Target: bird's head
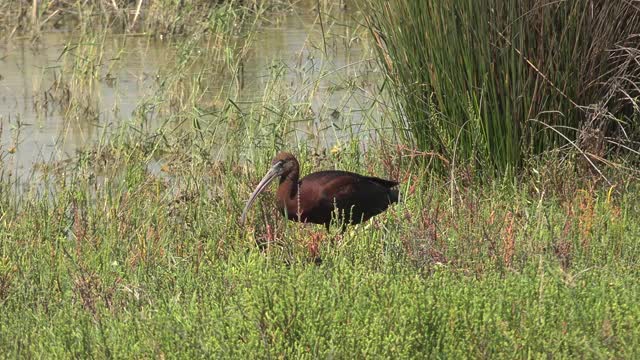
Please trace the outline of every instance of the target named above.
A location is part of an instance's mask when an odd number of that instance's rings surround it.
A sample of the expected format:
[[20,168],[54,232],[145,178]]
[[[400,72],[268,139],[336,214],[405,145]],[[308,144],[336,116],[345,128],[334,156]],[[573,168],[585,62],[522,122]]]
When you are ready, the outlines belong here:
[[271,164],[273,169],[279,173],[275,176],[289,175],[287,174],[291,173],[295,168],[296,170],[299,166],[297,159],[290,153],[286,152],[279,152],[273,159]]
[[283,178],[298,169],[299,165],[296,158],[291,154],[287,152],[279,152],[273,159],[271,164],[272,166],[256,187],[246,204],[241,217],[241,224],[244,224],[248,210],[259,194],[275,179],[279,177]]

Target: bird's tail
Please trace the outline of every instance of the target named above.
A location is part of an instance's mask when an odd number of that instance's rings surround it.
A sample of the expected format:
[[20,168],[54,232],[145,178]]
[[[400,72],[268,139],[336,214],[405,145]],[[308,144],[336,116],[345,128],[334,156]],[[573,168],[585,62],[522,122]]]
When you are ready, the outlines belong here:
[[397,189],[390,189],[389,194],[390,202],[393,203],[398,203],[402,202],[402,200],[400,196],[400,191]]

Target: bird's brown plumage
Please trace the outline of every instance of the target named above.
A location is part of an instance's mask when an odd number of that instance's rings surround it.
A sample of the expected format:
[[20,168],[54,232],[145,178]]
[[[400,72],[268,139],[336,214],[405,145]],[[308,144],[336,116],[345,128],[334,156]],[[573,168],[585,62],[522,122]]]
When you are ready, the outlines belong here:
[[360,175],[355,173],[344,171],[323,171],[312,173],[299,180],[299,163],[293,155],[282,151],[272,160],[272,167],[261,181],[248,201],[242,216],[242,222],[246,217],[246,212],[259,193],[272,181],[279,177],[279,186],[277,192],[277,206],[290,220],[322,224],[328,228],[333,219],[339,220],[343,227],[349,224],[358,224],[384,211],[392,204],[398,202],[398,190],[393,188],[399,184],[395,181]]

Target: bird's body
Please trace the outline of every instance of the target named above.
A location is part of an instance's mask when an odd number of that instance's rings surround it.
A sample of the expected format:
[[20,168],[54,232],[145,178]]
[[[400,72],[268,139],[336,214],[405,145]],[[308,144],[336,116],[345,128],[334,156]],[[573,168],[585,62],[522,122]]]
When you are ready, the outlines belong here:
[[340,220],[353,225],[363,222],[387,209],[390,204],[397,202],[398,191],[390,188],[398,184],[395,182],[344,171],[322,171],[307,175],[296,183],[286,180],[280,184],[277,194],[278,207],[290,220],[328,225],[336,214]]
[[358,224],[384,211],[392,204],[398,202],[398,190],[393,188],[399,184],[394,181],[381,179],[344,171],[323,171],[312,173],[299,180],[299,164],[293,155],[286,153],[281,153],[273,160],[271,169],[259,184],[249,200],[241,218],[244,222],[247,210],[258,194],[275,178],[279,176],[279,185],[276,196],[278,208],[291,220],[325,225],[328,229],[332,220],[336,220],[344,227],[349,224]]

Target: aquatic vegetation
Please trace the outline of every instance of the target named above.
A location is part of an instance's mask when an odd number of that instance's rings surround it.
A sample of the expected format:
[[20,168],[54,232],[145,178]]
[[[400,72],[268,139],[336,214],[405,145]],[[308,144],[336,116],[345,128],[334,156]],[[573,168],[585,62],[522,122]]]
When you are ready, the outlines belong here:
[[197,0],[188,2],[167,0],[133,1],[112,0],[108,1],[101,0],[81,1],[77,0],[65,1],[44,0],[40,1],[3,2],[0,6],[0,27],[4,36],[9,38],[29,35],[34,41],[38,40],[39,35],[47,31],[68,31],[77,34],[106,31],[117,34],[130,34],[134,36],[153,36],[159,38],[188,35],[202,31],[209,31],[215,34],[238,32],[243,26],[245,21],[267,13],[287,10],[292,8],[291,2],[286,0],[253,0],[249,1],[237,0],[215,1]]

